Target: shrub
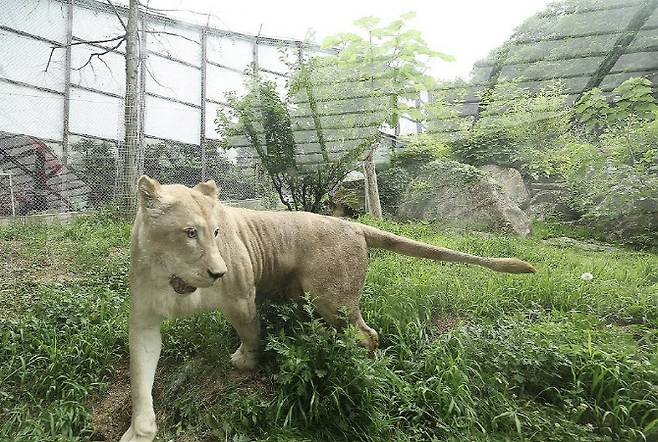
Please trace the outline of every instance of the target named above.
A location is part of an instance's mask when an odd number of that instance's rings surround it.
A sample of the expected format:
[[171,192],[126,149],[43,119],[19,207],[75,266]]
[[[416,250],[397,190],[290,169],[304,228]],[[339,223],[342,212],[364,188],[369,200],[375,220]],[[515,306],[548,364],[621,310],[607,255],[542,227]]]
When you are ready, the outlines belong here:
[[417,176],[423,166],[439,158],[446,158],[450,156],[449,148],[446,144],[442,143],[434,137],[424,134],[420,134],[413,138],[411,142],[404,148],[394,152],[391,161],[391,167],[398,167],[403,169],[412,176]]
[[399,206],[401,197],[412,178],[405,168],[399,167],[393,167],[377,173],[380,200],[384,213],[388,215],[395,215]]

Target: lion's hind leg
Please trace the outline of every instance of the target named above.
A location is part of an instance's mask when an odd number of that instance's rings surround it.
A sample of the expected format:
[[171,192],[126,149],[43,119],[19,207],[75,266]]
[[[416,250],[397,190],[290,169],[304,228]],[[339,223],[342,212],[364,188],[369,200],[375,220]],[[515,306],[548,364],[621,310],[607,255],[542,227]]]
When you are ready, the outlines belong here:
[[[367,271],[367,250],[364,243],[362,248],[355,249],[353,243],[350,250],[339,251],[340,259],[333,260],[330,264],[325,260],[308,263],[300,277],[301,286],[304,292],[309,293],[316,309],[327,323],[337,328],[341,328],[349,324],[354,324],[363,335],[361,345],[371,350],[377,349],[379,340],[377,332],[366,324],[359,308],[359,302]],[[346,243],[346,248],[351,246]]]

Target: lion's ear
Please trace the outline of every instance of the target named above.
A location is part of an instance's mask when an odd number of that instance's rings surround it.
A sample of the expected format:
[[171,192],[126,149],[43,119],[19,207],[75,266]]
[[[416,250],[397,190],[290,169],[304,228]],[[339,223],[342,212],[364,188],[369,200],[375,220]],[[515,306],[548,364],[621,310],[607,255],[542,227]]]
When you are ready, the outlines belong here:
[[198,183],[193,189],[209,197],[216,198],[218,190],[216,184],[214,180],[209,180],[209,181]]
[[152,206],[155,201],[159,198],[161,185],[158,181],[143,174],[139,179],[137,183],[138,195],[140,201],[143,206]]

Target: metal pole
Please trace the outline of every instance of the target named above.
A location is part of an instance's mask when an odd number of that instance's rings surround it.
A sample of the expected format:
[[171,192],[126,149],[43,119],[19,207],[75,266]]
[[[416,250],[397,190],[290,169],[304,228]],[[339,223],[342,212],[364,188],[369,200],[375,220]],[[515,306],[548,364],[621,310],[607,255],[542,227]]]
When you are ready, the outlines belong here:
[[207,93],[206,88],[207,66],[207,29],[203,28],[201,31],[201,92],[200,133],[200,138],[201,160],[202,165],[201,172],[201,180],[205,182],[207,175],[206,139],[206,95]]
[[[421,121],[417,119],[416,124],[416,130],[417,134],[419,134],[423,132],[423,125]],[[420,112],[422,105],[422,101],[420,97],[416,99],[415,105],[416,107]]]
[[10,195],[12,211],[12,216],[16,217],[15,201],[15,197],[13,189],[13,184],[12,177],[11,173],[8,173],[9,179]]
[[253,42],[253,70],[254,76],[258,75],[259,66],[258,53],[258,36],[255,36]]
[[147,42],[146,21],[143,15],[141,21],[142,33],[140,37],[139,66],[139,135],[137,175],[141,175],[144,173],[145,153],[144,126],[145,128],[145,104],[146,82],[146,70],[147,52],[146,48]]
[[5,173],[0,173],[0,176],[8,176],[10,195],[10,200],[11,204],[12,216],[16,216],[15,203],[15,198],[13,188],[12,174],[9,172]]
[[62,140],[62,162],[64,166],[68,166],[69,136],[70,97],[72,45],[72,31],[74,0],[67,0],[67,18],[65,26],[66,37],[65,56],[64,87],[63,119]]

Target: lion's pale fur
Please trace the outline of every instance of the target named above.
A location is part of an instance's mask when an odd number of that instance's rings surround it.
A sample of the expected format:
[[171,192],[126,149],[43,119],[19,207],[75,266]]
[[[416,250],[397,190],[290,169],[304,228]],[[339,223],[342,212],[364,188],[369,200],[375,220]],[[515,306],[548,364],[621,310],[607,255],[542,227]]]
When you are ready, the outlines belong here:
[[[160,325],[162,320],[221,308],[241,337],[241,345],[231,358],[234,366],[244,369],[254,368],[257,363],[260,328],[255,305],[256,294],[277,294],[293,297],[309,292],[317,309],[329,323],[341,326],[337,310],[345,308],[349,319],[364,335],[363,345],[373,349],[378,345],[377,333],[365,324],[359,310],[359,296],[367,272],[368,247],[386,248],[404,254],[439,260],[473,263],[499,271],[532,272],[533,268],[520,260],[483,258],[414,241],[371,227],[335,218],[308,213],[269,212],[227,207],[218,203],[216,186],[212,181],[190,188],[180,185],[163,185],[143,175],[138,182],[139,206],[132,233],[130,278],[131,308],[129,325],[133,414],[131,425],[121,442],[152,441],[157,429],[151,394],[154,375],[161,348]],[[173,274],[198,289],[187,295],[176,293],[169,282]],[[195,229],[196,238],[187,237],[188,229]],[[216,280],[208,272],[226,275]]]

